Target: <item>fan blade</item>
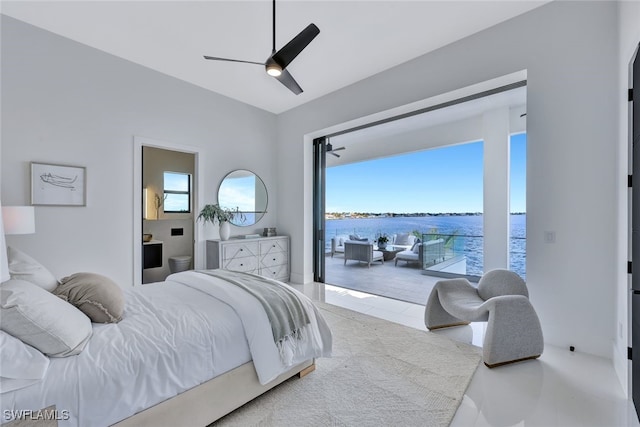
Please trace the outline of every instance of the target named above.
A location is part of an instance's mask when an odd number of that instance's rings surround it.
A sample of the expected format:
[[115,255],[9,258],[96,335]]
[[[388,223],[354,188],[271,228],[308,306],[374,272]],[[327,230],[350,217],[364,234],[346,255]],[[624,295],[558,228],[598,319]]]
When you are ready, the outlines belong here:
[[275,62],[284,70],[313,39],[319,34],[320,30],[316,25],[312,23],[303,30],[276,53],[272,57]]
[[302,88],[298,84],[292,76],[287,70],[283,69],[281,75],[276,77],[274,77],[295,94],[298,95],[303,92]]
[[337,154],[332,151],[328,151],[328,153],[338,158],[340,158],[340,155]]
[[332,151],[336,151],[345,150],[346,147],[342,146],[344,147],[333,148]]
[[264,66],[265,64],[264,63],[249,61],[240,60],[225,58],[206,56],[204,56],[204,59],[210,60],[214,60],[231,62],[246,63],[260,65]]

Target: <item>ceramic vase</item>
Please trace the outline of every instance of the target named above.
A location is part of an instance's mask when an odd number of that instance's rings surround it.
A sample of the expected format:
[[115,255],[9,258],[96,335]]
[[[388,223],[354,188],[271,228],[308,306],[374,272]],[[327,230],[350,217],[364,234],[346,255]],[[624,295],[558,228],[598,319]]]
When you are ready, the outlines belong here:
[[220,232],[220,239],[224,241],[228,240],[230,236],[231,231],[230,227],[230,223],[228,221],[224,221],[220,223],[219,234]]

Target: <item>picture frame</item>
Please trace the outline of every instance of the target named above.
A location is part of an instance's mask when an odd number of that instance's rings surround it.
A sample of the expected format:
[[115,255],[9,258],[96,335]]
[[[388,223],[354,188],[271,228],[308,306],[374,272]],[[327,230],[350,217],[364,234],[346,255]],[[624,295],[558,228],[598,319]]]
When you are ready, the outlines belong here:
[[86,168],[81,166],[77,166],[31,162],[31,205],[37,205],[60,206],[86,206]]

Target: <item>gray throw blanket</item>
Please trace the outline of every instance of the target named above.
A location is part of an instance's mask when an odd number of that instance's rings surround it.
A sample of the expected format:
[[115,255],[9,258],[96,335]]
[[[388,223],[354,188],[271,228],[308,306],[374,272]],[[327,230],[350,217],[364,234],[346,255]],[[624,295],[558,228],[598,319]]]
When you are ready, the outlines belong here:
[[262,305],[270,322],[274,341],[282,353],[285,342],[295,350],[295,341],[302,339],[303,328],[311,322],[304,307],[298,297],[291,289],[276,281],[252,274],[217,269],[200,272],[226,281],[241,288],[255,297]]

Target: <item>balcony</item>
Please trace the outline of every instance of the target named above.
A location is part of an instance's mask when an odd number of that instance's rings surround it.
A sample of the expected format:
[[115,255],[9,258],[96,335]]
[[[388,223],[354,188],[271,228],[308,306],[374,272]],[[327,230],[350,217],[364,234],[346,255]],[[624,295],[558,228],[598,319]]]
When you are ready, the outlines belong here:
[[[397,266],[394,258],[383,263],[375,262],[368,269],[367,264],[349,260],[345,266],[343,254],[337,253],[332,257],[328,253],[325,260],[325,282],[336,286],[418,304],[425,304],[429,294],[436,282],[444,277],[464,276],[473,281],[479,279],[483,271],[483,237],[471,235],[424,233],[421,240],[425,242],[442,240],[442,244],[425,245],[422,263],[398,261]],[[525,278],[524,264],[526,251],[526,239],[514,237],[511,241],[511,264],[510,268]]]

